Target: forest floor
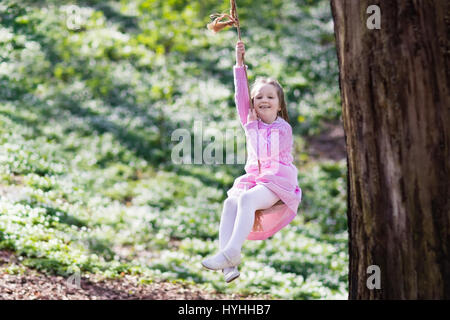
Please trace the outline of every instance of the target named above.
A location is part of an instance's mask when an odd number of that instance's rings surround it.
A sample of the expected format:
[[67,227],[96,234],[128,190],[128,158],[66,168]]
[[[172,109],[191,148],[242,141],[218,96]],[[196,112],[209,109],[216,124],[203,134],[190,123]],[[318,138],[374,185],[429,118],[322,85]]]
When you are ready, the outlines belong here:
[[[193,285],[182,283],[175,283],[164,281],[158,281],[148,284],[141,284],[136,276],[126,275],[118,279],[103,279],[99,277],[80,277],[79,283],[73,279],[55,275],[51,275],[23,266],[13,252],[6,250],[0,250],[0,300],[229,300],[256,299],[261,300],[274,299],[266,295],[254,295],[246,296],[235,294],[224,294],[205,290]],[[18,274],[10,274],[11,266],[18,270]]]

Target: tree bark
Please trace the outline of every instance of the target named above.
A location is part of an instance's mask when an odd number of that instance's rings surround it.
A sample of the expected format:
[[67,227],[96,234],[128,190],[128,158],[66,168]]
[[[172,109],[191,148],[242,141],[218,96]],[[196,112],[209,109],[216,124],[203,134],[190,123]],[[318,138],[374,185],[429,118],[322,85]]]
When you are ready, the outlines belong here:
[[[450,237],[449,147],[450,67],[450,2],[446,0],[407,0],[397,1],[375,0],[331,0],[340,73],[339,81],[342,101],[342,113],[348,159],[348,192],[349,264],[349,299],[450,299],[450,259],[449,255]],[[381,28],[370,30],[365,23],[371,15],[365,12],[370,5],[377,5],[381,10]],[[381,289],[368,289],[367,279],[372,275],[366,271],[372,264],[380,267]]]

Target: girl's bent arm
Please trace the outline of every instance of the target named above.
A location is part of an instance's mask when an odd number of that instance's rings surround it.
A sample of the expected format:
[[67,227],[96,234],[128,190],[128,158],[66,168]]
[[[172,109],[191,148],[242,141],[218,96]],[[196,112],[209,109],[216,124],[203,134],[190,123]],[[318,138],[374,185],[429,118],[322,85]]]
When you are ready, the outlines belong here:
[[248,89],[248,81],[246,75],[246,70],[247,66],[239,66],[235,65],[233,68],[234,79],[235,91],[235,100],[236,106],[240,120],[243,127],[247,122],[247,118],[249,111],[250,105],[250,101]]

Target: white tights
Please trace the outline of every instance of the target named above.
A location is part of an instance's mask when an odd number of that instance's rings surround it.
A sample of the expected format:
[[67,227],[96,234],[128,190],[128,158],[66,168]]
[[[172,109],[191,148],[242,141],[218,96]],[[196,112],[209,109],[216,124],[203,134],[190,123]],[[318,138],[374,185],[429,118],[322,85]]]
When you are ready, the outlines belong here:
[[276,194],[266,187],[261,185],[257,185],[243,193],[237,198],[235,197],[229,197],[225,200],[220,223],[219,236],[219,246],[220,250],[224,250],[232,256],[240,254],[242,246],[253,227],[256,210],[269,208],[280,199]]

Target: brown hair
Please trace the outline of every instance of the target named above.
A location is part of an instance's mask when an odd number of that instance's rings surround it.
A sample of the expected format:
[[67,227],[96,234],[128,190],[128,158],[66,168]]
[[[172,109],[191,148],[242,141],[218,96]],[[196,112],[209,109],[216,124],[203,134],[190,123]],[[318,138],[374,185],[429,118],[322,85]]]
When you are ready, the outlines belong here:
[[274,79],[269,77],[257,77],[254,83],[251,85],[250,92],[252,103],[254,106],[254,100],[256,89],[262,84],[269,84],[274,86],[277,92],[278,97],[281,109],[281,111],[278,111],[278,115],[282,117],[285,121],[289,123],[289,119],[287,110],[285,97],[284,92],[282,87],[277,80]]

